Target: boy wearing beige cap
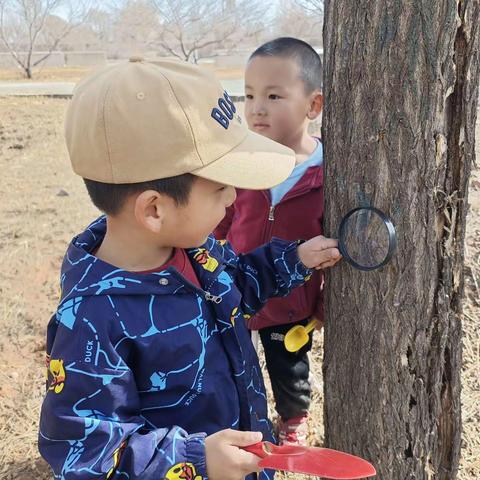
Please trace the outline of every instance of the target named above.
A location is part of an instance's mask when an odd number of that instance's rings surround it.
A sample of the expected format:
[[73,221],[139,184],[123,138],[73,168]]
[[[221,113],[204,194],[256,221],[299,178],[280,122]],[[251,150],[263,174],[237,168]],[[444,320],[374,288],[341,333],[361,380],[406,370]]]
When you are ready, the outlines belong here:
[[[340,257],[334,240],[318,237],[304,243],[276,240],[250,254],[237,256],[228,245],[209,236],[236,197],[234,187],[264,189],[285,180],[296,162],[292,151],[248,130],[238,116],[234,104],[215,79],[197,67],[172,60],[153,64],[135,58],[127,63],[104,69],[78,84],[66,115],[66,140],[74,171],[84,178],[92,202],[106,214],[71,241],[62,266],[62,298],[47,332],[47,393],[43,403],[40,422],[39,449],[54,471],[55,479],[76,480],[96,478],[121,479],[253,479],[257,475],[259,458],[242,450],[243,446],[272,438],[260,368],[244,322],[271,297],[283,295],[309,278],[313,268],[332,266]],[[259,478],[271,478],[272,472],[259,472]]]

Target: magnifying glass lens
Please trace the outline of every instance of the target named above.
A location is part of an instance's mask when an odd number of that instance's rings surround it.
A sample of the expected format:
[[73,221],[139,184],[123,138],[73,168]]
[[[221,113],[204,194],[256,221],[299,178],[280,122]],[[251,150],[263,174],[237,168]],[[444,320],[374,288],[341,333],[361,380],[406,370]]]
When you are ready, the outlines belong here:
[[389,219],[381,212],[372,208],[358,208],[348,214],[342,223],[340,231],[340,243],[342,254],[350,263],[358,268],[366,270],[372,270],[378,268],[386,263],[390,258],[396,243],[395,233],[393,225]]

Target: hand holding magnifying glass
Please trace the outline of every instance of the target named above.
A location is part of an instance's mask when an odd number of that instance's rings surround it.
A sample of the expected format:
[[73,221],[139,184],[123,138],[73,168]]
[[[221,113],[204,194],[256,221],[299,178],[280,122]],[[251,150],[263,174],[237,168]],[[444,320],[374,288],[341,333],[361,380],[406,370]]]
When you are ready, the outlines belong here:
[[328,238],[321,236],[317,236],[303,243],[298,246],[298,257],[307,268],[316,269],[322,269],[332,266],[342,258],[338,246],[338,241],[335,239]]

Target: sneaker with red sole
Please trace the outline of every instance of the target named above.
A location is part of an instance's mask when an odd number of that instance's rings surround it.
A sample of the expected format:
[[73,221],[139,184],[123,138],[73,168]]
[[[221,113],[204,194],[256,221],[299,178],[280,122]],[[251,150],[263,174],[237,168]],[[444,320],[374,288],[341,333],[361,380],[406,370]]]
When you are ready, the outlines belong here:
[[307,446],[307,439],[308,427],[307,425],[308,415],[292,418],[286,421],[280,419],[278,425],[278,441],[279,445],[290,445]]

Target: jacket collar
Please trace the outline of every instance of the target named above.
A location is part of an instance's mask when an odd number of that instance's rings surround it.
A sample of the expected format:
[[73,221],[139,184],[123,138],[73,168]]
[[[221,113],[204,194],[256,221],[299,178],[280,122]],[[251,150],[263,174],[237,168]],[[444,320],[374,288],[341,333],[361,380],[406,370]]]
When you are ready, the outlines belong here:
[[[287,200],[304,194],[314,189],[317,189],[323,187],[324,172],[323,165],[317,166],[313,166],[308,168],[302,177],[294,186],[285,196],[282,200],[281,203]],[[271,200],[270,190],[263,190],[262,192],[264,196]]]
[[[170,267],[163,271],[146,274],[126,271],[104,262],[91,254],[101,243],[106,233],[106,219],[104,215],[95,221],[83,232],[72,240],[69,246],[62,265],[61,277],[62,293],[62,302],[78,297],[105,295],[142,295],[159,294],[190,293],[194,290],[200,291],[182,277],[174,267]],[[225,267],[217,242],[213,236],[208,238],[205,244],[195,249],[186,250],[201,285],[208,287]]]

